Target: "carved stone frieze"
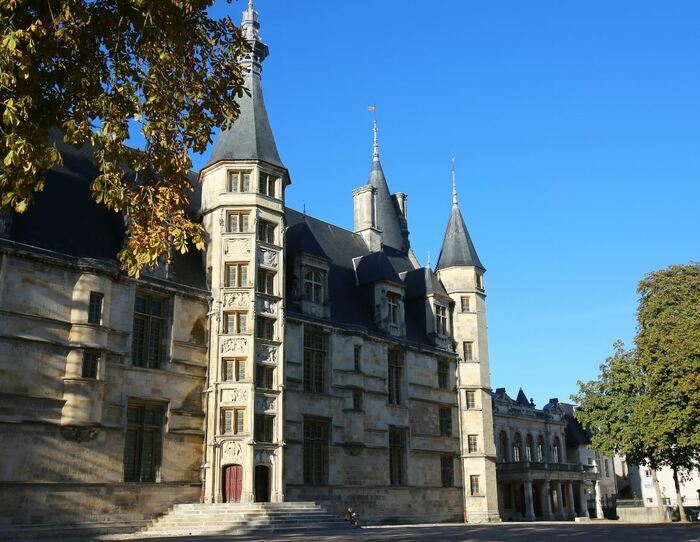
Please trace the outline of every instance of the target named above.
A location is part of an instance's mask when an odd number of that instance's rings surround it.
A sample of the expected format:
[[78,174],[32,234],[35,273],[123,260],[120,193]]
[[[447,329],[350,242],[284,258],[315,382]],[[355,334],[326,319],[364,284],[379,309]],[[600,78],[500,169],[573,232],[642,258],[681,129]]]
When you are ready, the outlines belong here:
[[222,446],[222,464],[233,463],[241,463],[243,458],[243,451],[241,446],[239,442],[231,441],[225,441]]
[[275,410],[275,397],[257,397],[255,400],[255,410],[261,412],[271,411]]
[[242,355],[247,353],[247,339],[242,337],[235,338],[230,338],[224,339],[221,343],[221,352],[224,354]]
[[222,390],[222,402],[235,403],[243,403],[247,402],[248,390],[244,388],[234,388],[232,389],[226,389]]
[[251,250],[251,242],[250,238],[246,237],[236,237],[238,238],[227,239],[225,244],[224,251],[225,254],[240,255],[249,255]]
[[243,307],[247,308],[250,303],[250,292],[229,292],[224,294],[223,299],[223,308],[238,307]]
[[278,353],[278,349],[276,346],[272,346],[260,344],[256,345],[255,358],[256,362],[262,362],[277,363]]
[[258,298],[257,303],[257,312],[264,314],[276,315],[279,301],[277,301],[266,298]]
[[262,247],[259,247],[259,263],[267,267],[278,268],[278,251]]
[[255,464],[261,464],[274,465],[275,461],[275,455],[273,451],[269,450],[257,450],[255,453]]

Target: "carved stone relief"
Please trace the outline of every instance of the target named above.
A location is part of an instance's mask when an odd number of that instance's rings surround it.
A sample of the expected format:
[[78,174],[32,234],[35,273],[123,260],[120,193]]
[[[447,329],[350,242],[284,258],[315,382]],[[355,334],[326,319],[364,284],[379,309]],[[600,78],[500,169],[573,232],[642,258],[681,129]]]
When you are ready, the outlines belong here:
[[250,303],[250,294],[247,292],[233,292],[229,293],[225,293],[223,297],[223,304],[224,308],[235,307],[248,307]]
[[277,268],[278,264],[278,252],[276,251],[261,247],[259,249],[259,260],[261,264],[270,267]]
[[243,458],[243,451],[239,442],[228,441],[223,443],[222,452],[222,464],[233,463],[241,463]]
[[225,354],[232,354],[236,355],[241,354],[241,355],[247,352],[247,338],[226,338],[221,343],[221,352]]
[[222,390],[222,402],[237,403],[243,403],[247,402],[248,391],[245,389],[233,388],[235,389],[226,389]]
[[271,411],[275,409],[275,397],[257,397],[255,401],[255,410],[260,412]]
[[264,362],[277,363],[277,347],[273,346],[264,345],[258,344],[256,347],[255,357],[256,361],[260,362]]
[[257,450],[255,453],[255,464],[263,464],[274,465],[275,461],[275,455],[273,451],[267,450]]
[[258,298],[258,312],[262,313],[275,315],[277,311],[278,301],[274,301],[266,298]]
[[248,238],[242,237],[240,238],[227,239],[224,250],[224,254],[250,254],[250,239]]

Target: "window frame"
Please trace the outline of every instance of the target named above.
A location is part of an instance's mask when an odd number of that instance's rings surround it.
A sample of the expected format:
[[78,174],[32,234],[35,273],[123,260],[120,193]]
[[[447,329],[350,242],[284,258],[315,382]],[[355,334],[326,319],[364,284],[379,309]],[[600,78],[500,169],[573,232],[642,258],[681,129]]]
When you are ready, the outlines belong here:
[[441,480],[441,486],[444,488],[454,487],[455,483],[454,470],[454,456],[444,454],[440,456]]
[[452,407],[440,406],[438,408],[439,431],[440,437],[453,437]]
[[[250,233],[250,213],[246,211],[226,211],[226,233]],[[235,217],[235,228],[233,227],[233,220]],[[246,228],[243,227],[244,217]]]
[[261,339],[271,341],[275,341],[276,329],[276,319],[266,316],[257,315],[255,323],[255,337]]
[[[466,408],[469,410],[474,410],[477,408],[476,403],[476,392],[472,390],[466,390],[465,395],[465,400]],[[471,397],[472,401],[469,401]]]
[[363,390],[359,389],[352,389],[352,411],[363,411]]
[[101,352],[87,348],[83,353],[81,364],[81,378],[86,379],[97,380],[99,375],[99,368],[101,356]]
[[388,404],[397,405],[403,405],[403,385],[405,361],[404,352],[394,349],[389,349],[387,357],[387,371],[388,393]]
[[329,420],[305,416],[303,419],[302,435],[303,475],[304,484],[309,485],[328,485],[329,481],[330,445],[332,428]]
[[389,426],[389,444],[388,448],[389,462],[389,471],[390,485],[395,486],[407,486],[407,456],[408,442],[407,429],[402,427],[397,427]]
[[[227,192],[232,193],[250,193],[250,186],[252,178],[252,170],[229,170],[227,180]],[[233,189],[234,185],[236,189]]]
[[399,326],[401,322],[400,306],[401,300],[401,295],[395,292],[386,292],[387,306],[387,317],[389,325]]
[[438,335],[445,336],[449,335],[448,322],[447,311],[447,307],[439,303],[435,303],[435,314],[436,332]]
[[449,389],[450,385],[450,380],[449,376],[450,370],[450,365],[448,361],[442,360],[437,360],[437,370],[438,388],[445,390]]
[[246,407],[227,407],[222,409],[221,432],[224,435],[237,435],[246,433]]
[[475,475],[471,474],[469,479],[470,485],[470,496],[481,496],[482,494],[481,492],[480,475]]
[[462,341],[462,347],[463,361],[468,362],[474,362],[474,341]]
[[[245,381],[246,377],[246,358],[223,358],[223,373],[222,378],[224,382],[238,382]],[[228,377],[230,373],[231,378]]]
[[[279,199],[277,196],[277,185],[278,177],[272,174],[260,170],[259,174],[258,189],[258,193],[272,198]],[[272,190],[269,190],[271,186]]]
[[324,393],[326,388],[326,370],[328,362],[328,336],[321,331],[311,328],[304,329],[303,350],[303,383],[304,391],[308,393]]
[[274,389],[274,376],[275,367],[267,365],[259,364],[256,367],[256,379],[255,383],[257,388],[270,390]]
[[[159,479],[162,456],[163,431],[165,424],[165,407],[161,404],[129,401],[127,405],[124,444],[124,451],[122,463],[122,477],[125,482],[153,483]],[[127,471],[127,463],[129,451],[129,433],[135,434],[133,457],[133,474],[129,475]],[[144,435],[151,435],[149,467],[150,474],[144,472],[144,456],[149,457],[146,453],[149,446]],[[153,414],[153,422],[149,423],[147,413]],[[135,420],[131,411],[136,411],[137,415]]]
[[467,437],[467,443],[468,453],[478,453],[479,451],[478,440],[478,435],[476,434],[468,434]]
[[[160,369],[167,356],[167,351],[166,347],[170,321],[169,298],[145,291],[136,291],[132,318],[131,357],[132,366],[154,369]],[[156,343],[157,350],[154,357],[151,349],[153,345],[153,329],[156,322],[160,328],[158,339]],[[141,340],[137,338],[136,324],[137,320],[143,322],[143,328]],[[151,314],[154,303],[160,304],[159,314]],[[144,300],[144,311],[139,310],[139,299]],[[136,341],[141,343],[139,348]]]
[[102,292],[94,291],[90,291],[88,306],[88,313],[87,324],[102,325],[103,319],[103,311],[104,295]]
[[361,371],[362,359],[362,345],[354,345],[353,351],[353,355],[354,371],[358,373],[362,372]]
[[256,288],[257,292],[269,295],[275,295],[276,288],[275,287],[276,272],[269,269],[263,268],[258,269],[257,283]]
[[[223,325],[223,334],[248,334],[248,311],[242,310],[232,310],[224,312]],[[231,322],[233,322],[233,326],[231,328]]]
[[[248,270],[249,272],[249,264],[246,262],[225,262],[224,267],[224,287],[229,288],[244,288],[250,286]],[[232,270],[235,272],[232,278]],[[233,277],[233,284],[231,280]]]
[[268,220],[260,219],[257,226],[256,232],[257,240],[264,243],[274,245],[276,244],[277,224]]
[[275,417],[274,415],[259,413],[261,414],[255,414],[254,421],[254,441],[262,443],[274,443],[274,429]]
[[304,299],[312,303],[323,304],[325,301],[325,292],[326,272],[321,269],[313,267],[307,267],[304,271]]
[[469,296],[461,296],[460,301],[460,308],[462,313],[472,312],[471,311],[471,297]]

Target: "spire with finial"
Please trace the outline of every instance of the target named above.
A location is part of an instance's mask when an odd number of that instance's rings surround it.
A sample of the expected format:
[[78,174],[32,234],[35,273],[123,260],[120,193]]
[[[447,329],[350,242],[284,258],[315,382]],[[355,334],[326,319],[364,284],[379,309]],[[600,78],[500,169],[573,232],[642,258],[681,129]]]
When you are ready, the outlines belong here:
[[378,161],[379,157],[378,134],[378,125],[377,120],[376,105],[368,106],[368,110],[373,111],[373,159]]
[[455,167],[455,161],[456,159],[454,155],[453,155],[451,160],[452,164],[452,168],[451,172],[452,176],[452,193],[453,205],[458,205],[457,194],[456,184]]
[[425,266],[429,269],[431,269],[430,256],[430,250],[428,250],[427,259],[427,266]]

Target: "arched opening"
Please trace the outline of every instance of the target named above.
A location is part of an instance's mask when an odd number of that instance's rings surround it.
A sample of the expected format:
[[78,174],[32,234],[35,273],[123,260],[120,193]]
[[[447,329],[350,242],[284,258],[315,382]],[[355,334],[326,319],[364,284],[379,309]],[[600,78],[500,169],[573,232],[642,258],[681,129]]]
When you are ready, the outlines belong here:
[[544,439],[542,435],[539,435],[537,439],[537,452],[536,456],[538,462],[544,462],[545,460],[545,448]]
[[265,465],[256,465],[254,473],[255,498],[255,502],[270,502],[270,468]]
[[552,459],[554,463],[559,463],[562,461],[561,446],[561,445],[559,437],[555,437],[554,441],[553,450],[553,457]]
[[243,476],[242,466],[237,464],[223,466],[223,479],[222,496],[224,502],[240,502],[241,497]]
[[534,444],[533,440],[532,435],[528,434],[526,438],[526,447],[525,449],[526,461],[531,462],[532,462],[534,457],[535,457],[534,452]]
[[513,446],[513,452],[512,456],[515,463],[521,461],[521,451],[522,443],[520,434],[516,433],[514,437]]
[[508,462],[508,439],[507,435],[505,431],[501,431],[499,439],[499,453],[501,462]]

